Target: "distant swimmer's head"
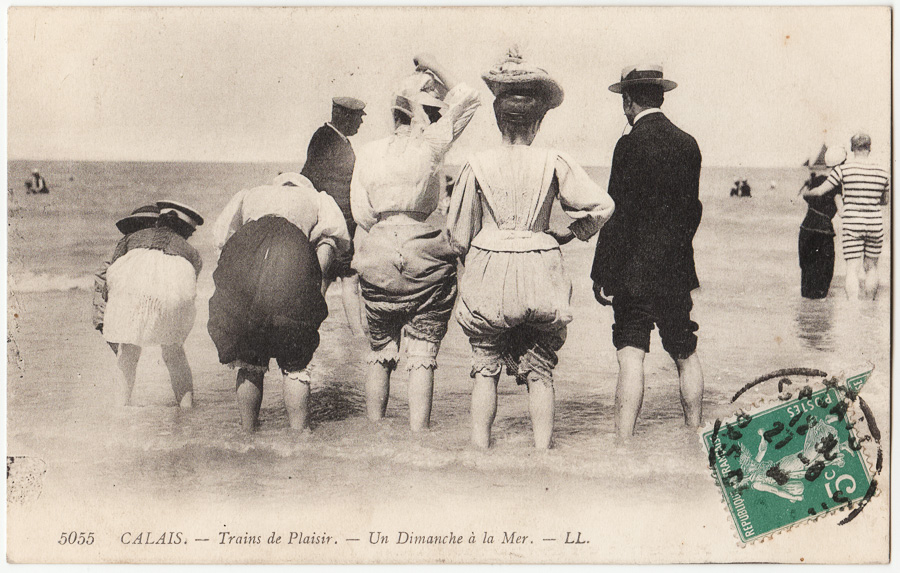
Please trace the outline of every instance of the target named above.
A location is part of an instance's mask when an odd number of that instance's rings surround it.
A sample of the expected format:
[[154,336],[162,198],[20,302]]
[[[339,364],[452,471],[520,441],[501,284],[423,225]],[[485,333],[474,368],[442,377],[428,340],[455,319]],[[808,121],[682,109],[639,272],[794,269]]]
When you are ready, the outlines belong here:
[[31,170],[32,175],[39,175],[39,170],[35,168]]
[[871,139],[869,135],[865,133],[860,132],[851,137],[851,152],[869,152],[871,149]]
[[156,204],[142,206],[137,208],[129,215],[116,222],[116,226],[122,234],[127,235],[148,228],[154,227],[159,217],[160,209]]
[[165,200],[156,202],[160,210],[160,215],[155,226],[168,228],[174,231],[187,240],[193,234],[197,226],[202,225],[204,221],[202,216],[194,209],[186,205],[170,200]]

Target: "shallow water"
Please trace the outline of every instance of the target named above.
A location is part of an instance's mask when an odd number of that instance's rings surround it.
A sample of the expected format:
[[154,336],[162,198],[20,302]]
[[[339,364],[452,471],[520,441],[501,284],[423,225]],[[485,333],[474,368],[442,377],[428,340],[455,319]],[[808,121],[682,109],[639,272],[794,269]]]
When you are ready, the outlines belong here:
[[[206,264],[200,276],[197,323],[185,346],[195,379],[196,408],[186,412],[176,408],[158,349],[147,349],[142,357],[134,397],[137,406],[119,410],[110,407],[115,358],[90,324],[90,272],[110,254],[118,235],[112,223],[138,205],[168,196],[196,206],[211,222],[234,191],[260,183],[291,165],[48,163],[41,168],[53,191],[50,196],[27,196],[18,191],[32,164],[11,161],[9,250],[8,449],[11,454],[41,457],[48,465],[45,498],[58,500],[87,490],[103,500],[156,500],[162,505],[184,502],[214,504],[253,498],[263,508],[302,495],[320,507],[353,503],[372,510],[378,489],[427,505],[437,487],[446,500],[485,496],[510,501],[534,497],[536,511],[553,511],[572,502],[558,494],[536,497],[545,487],[614,488],[657,503],[676,522],[684,495],[717,503],[696,433],[683,428],[675,368],[654,333],[646,362],[647,390],[634,444],[624,450],[612,437],[613,398],[617,368],[611,337],[612,311],[593,302],[588,275],[593,251],[590,243],[565,246],[566,267],[573,280],[575,316],[557,369],[555,448],[546,456],[532,449],[526,392],[505,376],[501,382],[493,449],[483,453],[468,446],[469,346],[454,321],[439,355],[432,430],[417,436],[408,431],[406,416],[406,375],[402,364],[393,381],[387,421],[374,426],[365,419],[363,393],[366,344],[349,336],[336,290],[327,297],[331,313],[321,329],[322,342],[313,362],[312,433],[295,433],[288,428],[277,370],[267,375],[260,431],[249,436],[240,431],[234,400],[234,372],[219,364],[205,328],[214,264],[208,224],[192,238]],[[883,255],[883,289],[877,300],[850,305],[843,298],[843,264],[839,261],[830,297],[817,301],[801,300],[796,250],[798,225],[805,211],[800,200],[792,199],[806,174],[801,170],[746,170],[751,183],[761,182],[753,200],[727,197],[733,169],[705,169],[702,182],[703,220],[694,242],[701,289],[694,292],[694,319],[701,325],[699,350],[705,375],[704,418],[709,421],[775,392],[771,386],[749,393],[741,404],[731,405],[731,396],[746,382],[769,371],[792,366],[818,367],[833,375],[867,361],[877,367],[864,393],[881,421],[888,417],[890,348],[889,246]],[[668,493],[673,483],[680,484],[677,498]],[[610,524],[621,506],[612,504]],[[592,171],[602,182],[607,170]],[[762,190],[774,179],[777,190]]]

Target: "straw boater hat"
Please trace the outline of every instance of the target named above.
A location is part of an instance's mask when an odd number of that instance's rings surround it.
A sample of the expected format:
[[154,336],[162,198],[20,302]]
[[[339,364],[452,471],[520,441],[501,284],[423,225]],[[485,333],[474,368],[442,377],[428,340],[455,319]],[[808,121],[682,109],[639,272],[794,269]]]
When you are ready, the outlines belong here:
[[621,94],[624,89],[630,86],[637,85],[657,85],[662,86],[664,93],[677,87],[676,83],[668,79],[664,79],[662,66],[654,64],[643,64],[624,68],[621,73],[621,77],[620,81],[609,86],[610,91]]
[[155,223],[159,216],[159,207],[155,204],[150,204],[135,209],[130,215],[123,218],[116,222],[116,226],[120,232],[126,235],[144,229],[154,226]]
[[204,221],[202,216],[194,209],[181,203],[169,200],[164,200],[156,202],[160,210],[160,216],[171,212],[175,214],[179,219],[188,224],[193,228],[202,225]]
[[490,70],[481,76],[495,97],[510,91],[533,90],[541,92],[544,96],[547,109],[554,109],[562,103],[564,98],[564,92],[561,86],[551,77],[547,71],[525,62],[517,47],[513,46],[501,61]]

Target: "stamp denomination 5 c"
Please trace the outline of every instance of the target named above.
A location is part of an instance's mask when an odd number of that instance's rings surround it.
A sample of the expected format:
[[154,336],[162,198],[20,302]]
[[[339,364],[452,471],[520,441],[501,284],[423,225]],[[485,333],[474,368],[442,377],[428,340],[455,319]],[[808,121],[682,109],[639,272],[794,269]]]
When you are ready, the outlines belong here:
[[766,537],[824,513],[864,503],[874,494],[874,479],[862,450],[862,443],[872,436],[861,437],[848,409],[870,372],[847,379],[846,384],[824,383],[824,388],[814,391],[807,385],[796,396],[756,412],[740,412],[727,421],[717,420],[712,429],[702,434],[702,442],[708,454],[710,465],[741,542],[746,543]]

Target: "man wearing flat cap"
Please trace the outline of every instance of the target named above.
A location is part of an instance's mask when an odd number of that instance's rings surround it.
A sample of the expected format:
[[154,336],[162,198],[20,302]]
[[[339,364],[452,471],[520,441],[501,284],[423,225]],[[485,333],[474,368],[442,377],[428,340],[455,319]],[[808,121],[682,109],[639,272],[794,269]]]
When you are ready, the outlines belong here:
[[[333,197],[343,213],[351,239],[355,236],[356,224],[352,216],[350,204],[350,186],[356,157],[348,137],[355,135],[363,122],[365,102],[349,97],[335,97],[332,101],[332,119],[315,132],[309,143],[305,165],[300,173],[311,181],[316,189]],[[353,254],[352,242],[349,252],[335,259],[323,280],[325,292],[337,278],[341,278],[343,304],[350,328],[354,335],[363,335],[358,278],[350,266]]]
[[701,154],[695,139],[674,125],[660,110],[665,92],[676,88],[676,83],[664,78],[662,66],[644,65],[623,69],[620,82],[609,87],[610,91],[621,94],[624,112],[633,130],[620,138],[614,151],[608,192],[615,202],[617,210],[600,232],[592,272],[595,296],[601,304],[612,304],[614,314],[613,339],[619,364],[615,422],[617,435],[624,440],[632,436],[642,403],[644,387],[643,360],[649,350],[650,334],[654,326],[658,326],[663,347],[676,362],[680,381],[680,394],[686,425],[696,427],[700,425],[703,379],[699,359],[696,354],[698,325],[691,320],[691,291],[699,286],[694,264],[692,240],[701,219],[702,206],[698,198]]

